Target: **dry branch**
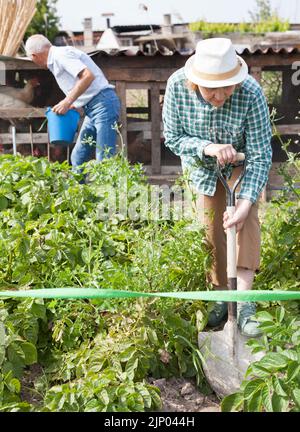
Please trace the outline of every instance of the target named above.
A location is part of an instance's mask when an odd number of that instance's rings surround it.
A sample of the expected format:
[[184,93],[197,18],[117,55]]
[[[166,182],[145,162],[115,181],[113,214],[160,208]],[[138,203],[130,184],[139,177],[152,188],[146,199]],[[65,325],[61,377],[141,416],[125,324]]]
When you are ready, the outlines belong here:
[[25,33],[35,14],[36,10],[36,0],[0,0],[0,55],[12,56],[16,55],[24,37]]

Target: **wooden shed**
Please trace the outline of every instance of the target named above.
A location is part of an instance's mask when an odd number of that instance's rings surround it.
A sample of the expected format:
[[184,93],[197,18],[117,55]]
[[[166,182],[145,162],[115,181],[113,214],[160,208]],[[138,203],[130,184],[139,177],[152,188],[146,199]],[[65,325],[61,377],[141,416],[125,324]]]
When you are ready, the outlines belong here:
[[[164,146],[161,115],[163,98],[167,80],[171,74],[184,65],[188,57],[176,52],[172,55],[164,55],[158,52],[150,57],[140,52],[134,56],[123,53],[109,55],[103,52],[95,52],[90,55],[103,71],[110,82],[114,84],[122,103],[120,122],[122,138],[126,147],[129,160],[133,162],[142,162],[151,182],[156,183],[172,182],[181,172],[180,159],[174,155]],[[246,49],[239,53],[247,63],[251,74],[263,84],[270,74],[272,79],[270,88],[273,92],[270,102],[270,111],[274,107],[277,111],[277,128],[284,140],[291,139],[293,151],[299,151],[296,142],[299,138],[300,130],[299,112],[300,108],[300,50],[296,48],[267,49],[251,51]],[[32,62],[20,59],[0,57],[0,62],[5,65],[8,85],[17,86],[16,72],[21,79],[37,76],[41,82],[32,104],[34,108],[17,109],[9,110],[0,108],[0,144],[11,144],[11,135],[7,128],[9,124],[23,117],[23,122],[21,130],[17,127],[17,135],[18,151],[22,153],[21,144],[30,144],[31,148],[47,144],[48,140],[46,128],[38,132],[44,115],[44,107],[53,105],[63,98],[50,71],[38,69]],[[269,191],[278,187],[280,182],[276,175],[276,166],[286,158],[277,140],[273,137],[273,159],[274,165],[268,186]],[[55,152],[48,145],[46,154],[50,158],[55,158]],[[60,158],[69,157],[70,150],[65,152]]]

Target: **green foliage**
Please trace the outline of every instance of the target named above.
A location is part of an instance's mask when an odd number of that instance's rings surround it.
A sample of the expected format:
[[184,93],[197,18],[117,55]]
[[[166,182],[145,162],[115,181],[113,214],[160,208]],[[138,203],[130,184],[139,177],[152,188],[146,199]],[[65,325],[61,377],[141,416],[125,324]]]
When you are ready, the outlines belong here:
[[246,344],[251,348],[253,353],[263,352],[262,358],[249,366],[246,374],[246,378],[243,382],[240,391],[223,399],[222,404],[222,411],[267,412],[283,412],[292,411],[299,412],[300,406],[299,392],[300,386],[300,321],[282,306],[274,309],[274,312],[259,312],[256,316],[265,335],[262,340],[252,339]]
[[257,9],[254,11],[249,11],[252,22],[248,23],[247,22],[235,23],[210,23],[205,20],[198,21],[190,24],[189,27],[191,31],[200,31],[204,33],[204,37],[210,37],[215,34],[232,33],[253,33],[262,34],[268,32],[284,32],[290,30],[290,24],[288,20],[284,20],[280,18],[276,10],[271,10],[271,5],[269,0],[256,0],[256,5]]
[[249,11],[250,16],[253,22],[257,22],[266,21],[271,19],[274,12],[272,12],[271,7],[270,0],[256,0],[256,8],[258,8],[254,11]]
[[48,38],[52,42],[59,31],[59,22],[60,20],[57,14],[56,6],[57,0],[38,0],[37,5],[37,11],[25,35],[26,39],[31,36],[35,34],[42,34]]
[[[47,160],[7,156],[0,157],[0,248],[0,288],[23,289],[72,286],[109,288],[152,292],[206,289],[206,274],[211,265],[211,255],[206,243],[204,229],[194,220],[176,220],[172,213],[168,219],[154,220],[150,217],[130,219],[121,207],[109,211],[115,191],[116,200],[123,203],[126,195],[131,206],[146,184],[141,165],[131,166],[121,154],[100,164],[92,161],[86,165],[82,174],[73,173],[68,164],[50,164]],[[207,324],[207,307],[202,301],[192,302],[170,299],[141,299],[120,300],[5,300],[0,302],[0,411],[154,411],[161,407],[159,391],[149,384],[149,377],[157,378],[179,376],[195,378],[201,392],[209,392],[202,371],[202,359],[197,344],[197,335]],[[283,411],[299,409],[299,320],[299,305],[295,302],[282,304],[274,302],[260,305],[258,316],[264,333],[264,339],[249,341],[250,346],[255,352],[264,351],[262,359],[251,365],[240,392],[223,400],[223,411]],[[255,283],[255,289],[299,289],[299,215],[297,177],[290,177],[287,167],[283,166],[281,171],[286,177],[287,190],[267,207],[262,226],[262,266]],[[30,390],[39,400],[28,400],[23,396],[24,378],[37,363],[42,371],[32,378]],[[289,155],[288,165],[299,167],[297,156]],[[146,206],[146,217],[153,210]],[[108,192],[103,186],[108,184],[111,188]],[[106,211],[108,218],[99,217]],[[81,185],[84,176],[88,181]]]
[[[249,366],[240,391],[223,399],[222,404],[222,411],[267,412],[282,412],[291,411],[300,412],[300,313],[299,302],[274,302],[260,305],[261,309],[256,315],[263,333],[263,338],[250,340],[247,344],[251,349],[253,353],[261,353],[262,358]],[[300,274],[299,191],[296,187],[299,183],[300,175],[299,154],[289,152],[287,144],[282,146],[288,157],[287,162],[281,166],[280,171],[285,180],[285,188],[281,194],[269,204],[263,217],[262,230],[262,255],[261,272],[257,275],[254,285],[255,289],[270,289],[299,290],[300,284]]]
[[262,77],[261,84],[269,105],[280,105],[282,98],[282,84],[283,80],[281,71],[262,71]]
[[261,226],[262,234],[262,250],[261,269],[255,280],[254,287],[257,289],[277,289],[298,290],[300,285],[300,234],[299,230],[300,210],[300,190],[296,188],[300,180],[300,165],[299,154],[288,152],[288,144],[282,147],[286,152],[288,158],[286,162],[281,165],[279,172],[285,180],[285,188],[282,193],[272,200],[268,207],[266,212],[263,217],[263,222]]
[[[0,284],[2,288],[25,289],[49,287],[82,286],[148,291],[166,291],[206,289],[205,275],[211,264],[210,254],[204,236],[203,228],[191,220],[154,220],[148,218],[132,220],[116,209],[103,220],[98,209],[108,208],[114,190],[118,200],[123,200],[125,192],[146,186],[141,165],[131,167],[124,157],[119,155],[100,164],[92,161],[86,165],[83,174],[74,174],[67,164],[51,164],[43,159],[4,156],[0,160],[0,241],[2,253],[0,259]],[[199,387],[206,389],[196,344],[198,331],[205,326],[207,312],[203,302],[188,302],[166,299],[67,301],[17,300],[7,299],[0,304],[0,371],[2,378],[2,391],[1,410],[74,411],[138,411],[159,409],[160,405],[159,391],[147,382],[147,377],[168,377],[177,376],[196,377]],[[31,392],[39,395],[40,402],[27,405],[21,394],[24,372],[28,373],[33,364],[39,364],[44,372],[33,379]],[[137,198],[135,193],[129,194],[129,205]],[[87,180],[86,184],[79,184],[84,175]],[[110,194],[102,187],[110,184]]]
[[189,24],[189,29],[193,32],[199,31],[203,32],[205,38],[210,37],[215,34],[232,33],[253,33],[260,34],[268,32],[284,32],[289,30],[290,26],[289,22],[281,19],[276,15],[274,15],[267,20],[251,23],[242,22],[237,24],[233,23],[212,23],[202,20],[195,22]]

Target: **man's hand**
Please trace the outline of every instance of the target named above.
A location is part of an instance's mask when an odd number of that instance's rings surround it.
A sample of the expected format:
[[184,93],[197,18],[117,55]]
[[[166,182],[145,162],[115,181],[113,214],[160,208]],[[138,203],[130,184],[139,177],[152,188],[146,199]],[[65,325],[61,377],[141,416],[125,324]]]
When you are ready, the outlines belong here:
[[73,109],[77,109],[73,105],[78,98],[88,89],[91,84],[95,79],[95,77],[91,71],[87,67],[78,74],[78,80],[74,88],[69,92],[67,97],[52,109],[54,113],[61,114],[65,114],[68,110]]
[[204,148],[204,154],[207,156],[216,157],[220,165],[223,166],[226,164],[232,163],[236,162],[236,158],[237,152],[231,144],[210,144]]
[[248,200],[244,199],[238,199],[236,209],[234,215],[230,218],[226,210],[225,214],[224,212],[223,219],[223,225],[225,230],[235,225],[236,225],[236,228],[237,232],[241,230],[247,218],[252,205],[252,202]]
[[52,111],[58,114],[62,115],[67,113],[70,109],[74,108],[71,103],[71,102],[66,99],[62,100],[62,101],[52,108]]

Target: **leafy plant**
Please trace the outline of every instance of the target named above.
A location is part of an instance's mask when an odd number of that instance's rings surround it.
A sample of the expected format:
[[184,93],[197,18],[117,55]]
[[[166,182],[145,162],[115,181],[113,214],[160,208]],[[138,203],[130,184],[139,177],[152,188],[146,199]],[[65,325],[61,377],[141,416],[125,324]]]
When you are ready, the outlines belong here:
[[243,382],[240,391],[236,393],[224,398],[222,402],[222,411],[230,411],[259,412],[263,411],[272,412],[279,412],[294,411],[299,412],[300,406],[300,321],[293,315],[287,312],[283,306],[276,308],[273,313],[264,311],[256,314],[257,319],[259,320],[261,329],[265,332],[262,341],[255,339],[251,340],[246,344],[252,348],[253,353],[264,352],[263,357],[249,366],[246,374],[246,378]]
[[264,21],[253,23],[248,23],[244,22],[236,24],[228,23],[212,23],[202,20],[195,22],[189,24],[189,29],[193,32],[199,31],[203,33],[206,38],[211,36],[215,34],[232,33],[252,33],[261,34],[269,32],[284,32],[289,30],[290,26],[289,22],[281,19],[275,15],[269,19]]
[[37,11],[26,33],[26,38],[32,35],[37,34],[44,34],[52,42],[59,31],[59,22],[60,20],[57,14],[56,4],[58,0],[38,0],[37,7]]
[[[292,411],[299,412],[300,408],[300,337],[299,302],[290,301],[283,304],[278,302],[260,304],[261,311],[255,315],[263,332],[263,338],[250,340],[247,344],[251,349],[253,353],[261,353],[261,359],[251,364],[248,369],[240,391],[224,398],[222,402],[222,411],[265,412],[283,412]],[[285,189],[269,204],[263,217],[262,232],[262,261],[261,270],[255,279],[254,288],[259,289],[272,289],[299,290],[300,263],[299,206],[299,190],[297,186],[299,182],[299,154],[288,152],[289,143],[285,144],[277,134],[287,155],[287,160],[279,169],[285,180]]]
[[[81,173],[73,173],[67,164],[51,164],[43,159],[6,156],[0,159],[0,215],[0,237],[1,249],[6,252],[0,256],[0,286],[4,288],[25,289],[48,287],[87,286],[145,291],[160,291],[205,289],[205,275],[211,262],[203,230],[196,222],[189,220],[154,220],[148,218],[133,220],[116,210],[103,220],[99,217],[99,206],[109,206],[109,196],[102,186],[107,183],[121,200],[124,190],[137,189],[146,184],[141,165],[131,167],[122,154],[100,164],[90,161]],[[0,405],[2,410],[74,411],[95,410],[138,410],[156,409],[160,406],[159,392],[147,383],[147,377],[165,377],[178,376],[197,377],[198,385],[205,387],[205,380],[196,355],[197,332],[207,317],[204,302],[186,302],[168,299],[68,301],[61,300],[45,301],[8,299],[2,302],[2,320],[5,336],[1,337],[0,371],[8,384],[2,390],[8,389]],[[33,378],[31,392],[39,394],[39,402],[29,400],[27,406],[22,396],[22,381],[31,364],[39,364],[44,371],[42,375]],[[78,183],[84,176],[88,179],[84,184]],[[128,204],[136,198],[133,193]]]

